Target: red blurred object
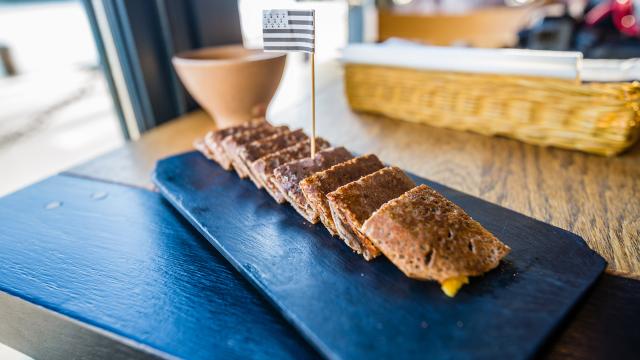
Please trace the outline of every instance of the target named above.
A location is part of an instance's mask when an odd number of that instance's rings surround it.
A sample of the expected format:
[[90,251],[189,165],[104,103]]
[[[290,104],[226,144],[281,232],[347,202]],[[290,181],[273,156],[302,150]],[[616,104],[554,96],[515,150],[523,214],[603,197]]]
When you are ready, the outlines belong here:
[[640,26],[638,17],[639,11],[634,11],[634,5],[632,0],[608,0],[600,3],[585,15],[585,22],[591,26],[599,23],[608,16],[610,16],[616,28],[622,33],[629,36],[640,37]]

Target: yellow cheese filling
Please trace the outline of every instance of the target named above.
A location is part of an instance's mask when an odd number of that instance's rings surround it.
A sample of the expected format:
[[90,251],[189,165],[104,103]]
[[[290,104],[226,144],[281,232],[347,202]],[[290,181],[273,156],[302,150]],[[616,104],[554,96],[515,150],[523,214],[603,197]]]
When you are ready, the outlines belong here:
[[451,278],[444,281],[441,285],[441,290],[449,297],[454,297],[462,286],[469,283],[469,278],[466,276],[459,276],[457,277]]

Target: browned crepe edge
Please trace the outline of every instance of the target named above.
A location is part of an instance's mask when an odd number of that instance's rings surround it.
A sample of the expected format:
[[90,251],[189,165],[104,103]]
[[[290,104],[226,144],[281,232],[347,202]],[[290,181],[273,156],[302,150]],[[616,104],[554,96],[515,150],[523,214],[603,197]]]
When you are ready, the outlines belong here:
[[[284,165],[290,162],[296,161],[309,156],[310,148],[310,139],[308,139],[289,147],[263,157],[255,161],[251,165],[252,173],[255,174],[265,190],[280,204],[287,202],[284,196],[280,191],[271,178],[275,169],[279,166]],[[280,163],[274,168],[267,170],[264,169],[265,162],[271,157],[291,151],[293,148],[301,148],[307,152],[305,153],[300,153],[284,162]],[[316,141],[316,146],[321,151],[329,148],[330,146],[329,142],[317,136]]]
[[[230,160],[239,177],[245,179],[248,175],[248,169],[241,160],[238,155],[239,148],[246,143],[238,143],[237,139],[244,134],[259,131],[266,131],[266,129],[259,128],[258,130],[254,129],[249,129],[241,133],[240,133],[226,137],[222,142],[226,155]],[[279,133],[289,131],[288,127],[284,126],[278,126],[272,128],[270,132],[250,141],[253,141],[272,136]]]
[[266,127],[272,127],[272,125],[263,118],[256,118],[248,121],[248,122],[235,126],[225,128],[208,132],[203,139],[205,145],[209,148],[213,160],[217,162],[223,168],[228,171],[232,169],[231,161],[227,156],[221,142],[228,136],[250,129],[254,129]]
[[[296,145],[302,141],[308,140],[308,136],[300,129],[284,132],[262,139],[252,142],[241,147],[238,151],[238,156],[243,165],[245,170],[249,177],[258,189],[263,188],[263,183],[258,175],[253,168],[253,162],[257,161],[261,158]],[[274,142],[274,146],[276,146],[276,150],[262,155],[256,158],[250,157],[247,156],[248,147],[252,144],[257,144],[262,142]],[[275,140],[281,140],[278,142]]]
[[[320,220],[324,225],[332,236],[339,235],[333,219],[332,212],[327,199],[326,195],[337,188],[326,191],[325,186],[324,177],[331,177],[336,171],[349,170],[350,167],[353,168],[365,162],[373,161],[378,163],[379,167],[374,170],[360,174],[358,174],[356,179],[350,181],[355,181],[362,177],[385,167],[375,154],[366,154],[335,165],[323,171],[318,172],[304,179],[300,183],[300,187],[309,204],[317,210]],[[339,186],[348,184],[344,183]],[[362,168],[356,168],[359,170]]]
[[[350,152],[343,147],[337,147],[324,150],[317,152],[314,158],[305,158],[290,162],[275,169],[273,177],[271,179],[272,182],[284,196],[287,201],[293,206],[296,211],[308,221],[314,224],[319,221],[319,216],[313,207],[310,206],[299,187],[299,182],[303,179],[297,179],[297,183],[287,190],[283,185],[285,183],[291,184],[290,180],[285,180],[289,175],[284,175],[284,179],[280,177],[280,172],[288,166],[299,165],[295,163],[311,160],[313,161],[314,172],[307,174],[310,175],[318,171],[321,171],[345,160],[341,159],[335,159],[335,154],[342,153],[351,156]],[[328,162],[330,158],[331,162]]]
[[274,199],[278,204],[283,204],[287,202],[287,200],[283,193],[279,189],[277,184],[273,178],[273,176],[269,176],[266,180],[264,184],[264,188]]
[[376,247],[366,235],[359,230],[362,224],[354,220],[358,217],[353,211],[351,206],[344,202],[342,193],[353,186],[357,183],[361,183],[384,172],[384,173],[393,172],[403,177],[409,183],[415,186],[414,182],[400,169],[396,167],[386,167],[361,178],[360,179],[340,187],[327,195],[327,199],[332,209],[332,217],[334,213],[339,214],[339,218],[333,217],[334,223],[338,226],[351,229],[349,233],[344,233],[345,236],[351,236],[355,234],[360,243],[362,250],[362,255],[368,260],[372,259],[380,255],[380,251]]
[[193,146],[194,148],[209,160],[213,160],[213,155],[209,148],[204,142],[204,138],[199,138],[195,140],[194,139]]
[[[498,266],[501,259],[509,253],[510,248],[499,240],[472,218],[461,208],[436,191],[425,185],[419,185],[397,198],[389,201],[377,210],[363,225],[361,229],[407,277],[423,280],[435,280],[441,283],[445,280],[462,276],[478,276]],[[402,223],[415,213],[415,208],[407,209],[410,201],[420,201],[410,197],[425,194],[433,201],[439,201],[442,205],[439,212],[430,212],[434,217],[441,215],[439,222],[449,224],[456,221],[465,225],[462,229],[438,228],[419,237],[421,231],[429,230],[415,226],[408,229]],[[429,221],[418,213],[416,222]],[[454,238],[460,234],[466,238]],[[399,205],[404,207],[394,212]],[[437,268],[431,265],[437,261]],[[446,251],[451,255],[440,253]],[[476,254],[479,249],[482,255]],[[410,212],[402,215],[402,211]],[[435,239],[428,243],[428,239]]]

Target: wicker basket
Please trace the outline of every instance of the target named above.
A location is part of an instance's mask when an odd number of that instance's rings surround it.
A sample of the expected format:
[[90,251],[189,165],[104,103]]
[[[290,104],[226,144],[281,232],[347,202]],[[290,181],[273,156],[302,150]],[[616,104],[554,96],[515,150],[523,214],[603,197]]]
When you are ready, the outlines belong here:
[[534,144],[572,149],[608,156],[620,153],[634,143],[638,136],[640,125],[640,83],[601,83],[579,84],[573,81],[554,79],[497,75],[452,73],[358,64],[347,64],[345,73],[346,91],[350,105],[354,110],[377,113],[408,121],[462,130],[468,130],[488,135],[503,135]]

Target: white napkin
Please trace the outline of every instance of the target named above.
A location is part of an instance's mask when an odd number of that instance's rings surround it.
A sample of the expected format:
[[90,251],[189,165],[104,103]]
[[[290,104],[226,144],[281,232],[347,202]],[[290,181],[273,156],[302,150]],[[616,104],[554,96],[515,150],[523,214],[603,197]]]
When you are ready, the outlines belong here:
[[401,39],[391,39],[381,44],[352,44],[342,50],[341,62],[352,63],[413,68],[440,71],[532,76],[569,79],[579,78],[584,81],[625,81],[640,79],[640,59],[622,60],[594,60],[584,59],[581,52],[546,51],[519,49],[490,49],[428,46]]

